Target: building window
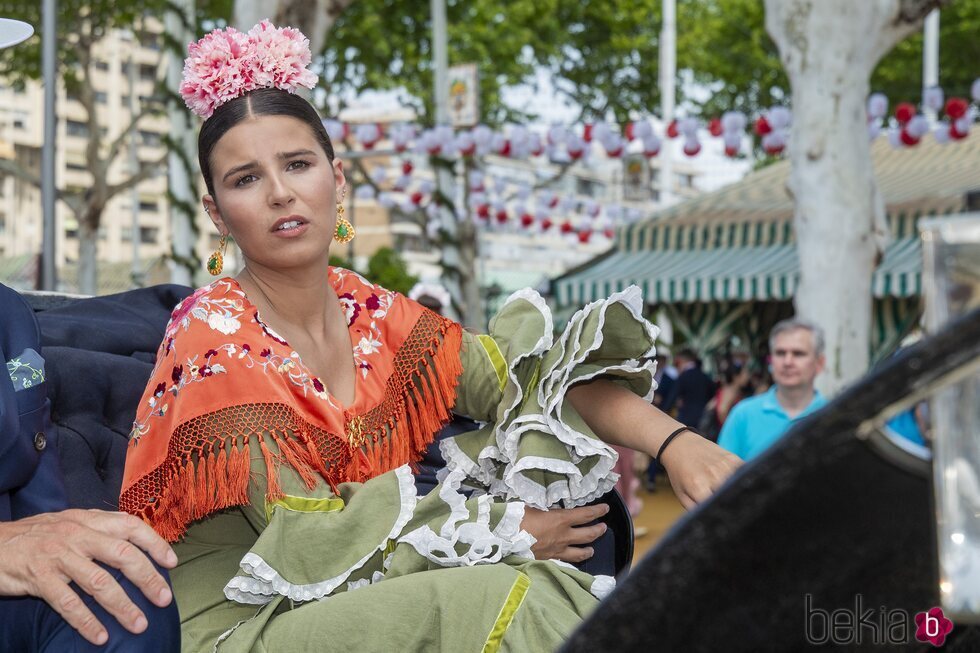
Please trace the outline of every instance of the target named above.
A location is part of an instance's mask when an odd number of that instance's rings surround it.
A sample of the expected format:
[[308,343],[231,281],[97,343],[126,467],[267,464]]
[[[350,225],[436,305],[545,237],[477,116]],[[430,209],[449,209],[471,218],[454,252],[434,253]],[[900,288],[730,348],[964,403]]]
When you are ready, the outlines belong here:
[[22,118],[15,118],[13,121],[13,125],[14,129],[22,130],[26,130],[26,121]]
[[159,133],[144,130],[140,130],[139,133],[141,145],[151,147],[157,147],[161,145],[161,137]]
[[155,65],[151,64],[141,64],[139,70],[140,78],[145,81],[155,81],[157,76],[157,69]]
[[0,214],[0,234],[4,233],[6,229],[6,217],[4,214]]
[[576,178],[576,194],[585,195],[591,197],[598,197],[602,191],[602,183],[593,180],[582,178]]
[[78,236],[78,230],[76,229],[66,229],[65,233],[65,237],[68,239],[76,239]]
[[69,136],[88,137],[89,135],[89,130],[87,124],[79,121],[69,120],[67,122],[67,132]]
[[95,65],[97,70],[105,72],[109,70],[109,64],[105,61],[97,60]]
[[693,175],[689,174],[679,174],[679,185],[683,188],[693,188]]
[[148,200],[147,201],[141,200],[139,204],[139,210],[142,212],[157,212],[159,207],[157,201],[153,200],[152,201]]
[[94,94],[95,102],[99,104],[107,104],[107,94],[104,92],[100,92],[96,91]]
[[156,244],[159,230],[157,227],[140,227],[140,242],[144,244]]
[[88,171],[87,164],[78,162],[72,162],[70,161],[66,163],[66,169],[73,171]]
[[140,42],[143,47],[151,50],[158,51],[160,48],[160,39],[158,35],[145,33],[141,35]]

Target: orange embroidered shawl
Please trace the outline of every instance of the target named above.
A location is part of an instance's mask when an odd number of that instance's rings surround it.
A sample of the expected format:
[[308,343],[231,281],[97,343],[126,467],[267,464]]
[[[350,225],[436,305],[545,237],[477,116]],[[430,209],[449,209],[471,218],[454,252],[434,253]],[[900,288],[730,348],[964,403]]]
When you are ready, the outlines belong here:
[[[343,407],[309,371],[287,342],[262,322],[259,314],[235,280],[225,277],[195,292],[175,308],[149,382],[140,403],[130,438],[119,509],[140,516],[171,542],[181,537],[190,523],[218,510],[248,502],[250,448],[259,445],[267,468],[269,501],[283,497],[277,472],[282,463],[294,468],[311,489],[320,477],[333,486],[346,481],[362,481],[416,460],[450,416],[460,373],[461,326],[402,296],[371,284],[355,273],[332,267],[328,276],[347,316],[356,370],[355,402]],[[278,454],[271,452],[260,436],[267,432],[280,448]]]

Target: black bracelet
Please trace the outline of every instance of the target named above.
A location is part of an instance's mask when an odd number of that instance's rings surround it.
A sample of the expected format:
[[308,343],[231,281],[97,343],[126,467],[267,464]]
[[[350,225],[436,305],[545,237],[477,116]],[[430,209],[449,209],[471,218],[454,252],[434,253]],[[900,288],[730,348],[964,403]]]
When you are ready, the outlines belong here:
[[670,434],[664,441],[660,447],[654,460],[659,464],[662,456],[665,450],[675,437],[685,431],[689,431],[698,435],[702,435],[692,427],[686,426],[682,426]]

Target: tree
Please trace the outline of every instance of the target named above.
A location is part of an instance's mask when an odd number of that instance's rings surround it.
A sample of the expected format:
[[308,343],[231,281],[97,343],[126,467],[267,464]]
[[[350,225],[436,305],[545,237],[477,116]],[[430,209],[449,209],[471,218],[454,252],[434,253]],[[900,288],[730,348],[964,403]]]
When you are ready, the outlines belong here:
[[887,239],[884,204],[875,182],[866,130],[866,105],[871,75],[879,61],[892,47],[921,26],[924,16],[949,0],[766,0],[766,26],[781,54],[781,59],[791,84],[794,113],[790,152],[792,170],[788,186],[795,199],[794,221],[802,280],[794,302],[797,313],[824,326],[827,338],[827,374],[823,375],[823,387],[832,393],[864,373],[869,363],[868,345],[871,327],[871,278]]
[[659,105],[658,60],[662,0],[636,0],[626,3],[601,3],[558,0],[550,17],[535,22],[537,36],[530,42],[535,54],[535,62],[549,68],[558,91],[580,109],[579,120],[612,120],[624,125],[633,116],[649,115],[654,107]]
[[[434,123],[432,51],[430,9],[428,2],[404,2],[400,0],[361,0],[348,8],[334,23],[323,51],[324,87],[336,94],[357,93],[366,90],[398,90],[403,103],[414,108],[423,123]],[[450,64],[472,62],[478,65],[481,102],[484,120],[493,123],[525,118],[521,111],[503,104],[500,97],[501,87],[519,84],[532,77],[535,63],[532,50],[526,45],[537,40],[537,21],[548,16],[557,0],[475,0],[447,5],[448,40],[451,57]]]
[[[97,237],[103,211],[112,198],[130,189],[151,176],[166,159],[166,155],[154,161],[141,163],[139,171],[111,177],[109,171],[130,139],[135,137],[140,120],[163,109],[159,102],[147,102],[109,142],[104,137],[99,123],[95,91],[91,82],[95,64],[93,47],[112,29],[132,27],[143,12],[163,11],[163,0],[148,0],[123,7],[110,0],[63,0],[58,6],[57,58],[66,92],[77,99],[84,112],[87,137],[85,152],[86,164],[92,178],[92,185],[83,191],[73,191],[63,188],[57,189],[57,197],[66,204],[75,216],[79,226],[79,288],[82,293],[95,294],[96,288]],[[0,76],[17,85],[41,78],[41,40],[46,36],[39,30],[38,36],[17,47],[0,51]],[[28,0],[7,5],[6,16],[41,26],[41,3]],[[40,188],[40,175],[14,160],[0,160],[0,172]]]
[[300,30],[310,39],[312,52],[319,52],[322,48],[327,34],[336,20],[354,0],[278,0],[234,0],[234,15],[232,24],[239,29],[247,30],[267,17],[277,26],[291,26]]
[[[706,117],[719,115],[730,108],[754,114],[774,104],[785,104],[789,98],[789,81],[781,64],[776,44],[766,31],[764,6],[759,0],[700,0],[681,3],[678,9],[678,69],[690,71],[694,81],[712,90],[710,97],[700,103],[688,98],[689,104]],[[976,63],[980,58],[980,39],[975,38],[980,29],[980,0],[959,0],[944,7],[940,22],[940,82],[948,94],[967,96],[977,72]],[[893,102],[918,100],[922,90],[922,34],[914,31],[878,61],[871,78],[870,90],[884,92]],[[821,53],[827,54],[827,44],[822,44]]]

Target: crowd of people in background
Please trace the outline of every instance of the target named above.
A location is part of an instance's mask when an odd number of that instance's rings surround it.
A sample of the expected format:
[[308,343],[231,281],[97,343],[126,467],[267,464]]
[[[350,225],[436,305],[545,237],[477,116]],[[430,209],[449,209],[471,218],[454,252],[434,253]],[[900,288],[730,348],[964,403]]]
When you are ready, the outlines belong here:
[[[815,387],[815,381],[824,368],[824,335],[819,325],[799,317],[778,322],[769,334],[768,353],[756,359],[746,351],[728,350],[712,360],[709,370],[698,352],[690,347],[679,348],[672,356],[666,348],[658,349],[655,379],[658,385],[653,398],[653,404],[728,451],[747,461],[760,455],[786,433],[794,423],[825,405],[827,401]],[[623,459],[615,470],[622,475],[617,486],[635,518],[643,505],[636,492],[641,485],[649,492],[655,492],[661,470],[655,461],[638,460],[633,452],[619,451]],[[928,407],[924,401],[888,420],[885,432],[905,447],[928,447]],[[645,473],[637,474],[637,469],[644,467]]]

